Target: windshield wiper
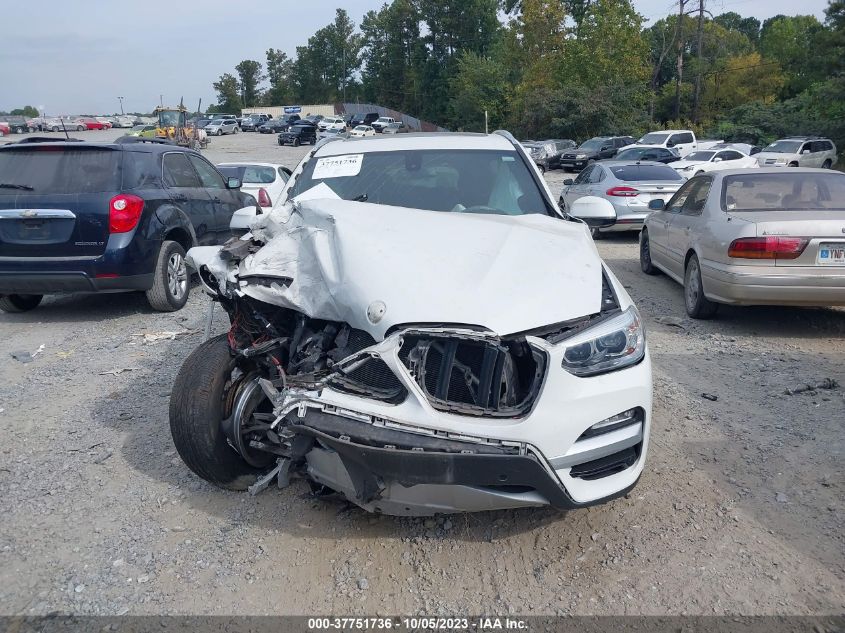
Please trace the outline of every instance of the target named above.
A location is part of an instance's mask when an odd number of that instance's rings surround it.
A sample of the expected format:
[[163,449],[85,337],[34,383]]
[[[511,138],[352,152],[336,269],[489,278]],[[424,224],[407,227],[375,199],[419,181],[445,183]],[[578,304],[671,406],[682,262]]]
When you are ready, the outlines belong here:
[[19,184],[9,183],[0,183],[0,188],[17,189],[31,191],[35,190],[32,186]]
[[352,201],[365,202],[368,200],[368,196],[366,193],[362,193],[351,200]]

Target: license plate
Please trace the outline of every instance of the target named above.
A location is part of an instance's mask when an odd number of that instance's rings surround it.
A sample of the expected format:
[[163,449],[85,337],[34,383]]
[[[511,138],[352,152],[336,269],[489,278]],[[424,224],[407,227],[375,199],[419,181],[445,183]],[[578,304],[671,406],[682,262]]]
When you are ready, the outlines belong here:
[[820,243],[817,259],[817,264],[822,265],[845,265],[845,243]]

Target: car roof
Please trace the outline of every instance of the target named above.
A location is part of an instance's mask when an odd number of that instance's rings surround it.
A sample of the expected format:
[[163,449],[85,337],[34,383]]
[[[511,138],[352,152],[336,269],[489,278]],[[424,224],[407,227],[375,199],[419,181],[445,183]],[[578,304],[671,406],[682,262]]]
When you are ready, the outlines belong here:
[[835,170],[816,168],[804,168],[798,167],[786,169],[782,167],[762,167],[751,169],[743,169],[739,168],[710,172],[710,175],[721,177],[735,175],[781,174],[805,173],[824,174],[845,177],[843,173]]
[[317,148],[316,156],[329,156],[360,152],[360,153],[386,151],[441,149],[506,150],[514,151],[515,147],[506,137],[497,134],[422,132],[398,135],[378,136],[362,138],[344,138],[330,141]]
[[638,165],[667,167],[669,169],[673,169],[668,165],[657,161],[627,160],[601,160],[598,164],[609,167],[618,166],[634,166]]
[[173,144],[157,142],[151,139],[132,140],[120,143],[102,143],[59,140],[40,143],[10,143],[0,146],[0,151],[6,151],[24,148],[57,147],[66,147],[74,149],[85,148],[100,148],[119,151],[126,151],[156,153],[171,152],[176,151],[190,153],[198,153],[193,150]]

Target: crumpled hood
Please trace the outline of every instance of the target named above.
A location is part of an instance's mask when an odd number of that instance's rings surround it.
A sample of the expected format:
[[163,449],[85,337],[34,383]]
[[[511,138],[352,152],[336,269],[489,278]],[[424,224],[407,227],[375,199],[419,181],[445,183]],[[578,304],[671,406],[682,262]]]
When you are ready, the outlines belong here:
[[[394,324],[448,323],[482,326],[502,335],[548,325],[599,312],[601,293],[601,260],[583,225],[540,215],[516,217],[435,212],[340,200],[318,199],[279,208],[252,224],[252,234],[266,243],[259,251],[240,262],[238,273],[242,292],[261,301],[301,311],[310,317],[344,322],[371,333],[379,341]],[[194,266],[206,264],[221,279],[218,249],[200,248],[189,251]],[[375,324],[367,317],[369,313],[384,313]],[[267,277],[284,278],[270,283]]]

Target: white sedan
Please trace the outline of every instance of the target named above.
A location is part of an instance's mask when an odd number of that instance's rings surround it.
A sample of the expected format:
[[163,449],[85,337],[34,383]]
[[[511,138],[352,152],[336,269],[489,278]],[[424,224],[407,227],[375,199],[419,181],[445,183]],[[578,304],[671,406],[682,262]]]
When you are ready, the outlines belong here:
[[376,133],[374,128],[370,126],[366,125],[358,125],[351,131],[350,136],[353,137],[360,137],[375,136]]
[[318,122],[318,128],[320,131],[335,130],[345,131],[346,127],[345,120],[341,117],[326,117]]
[[675,162],[671,163],[671,167],[687,179],[693,176],[713,171],[743,168],[755,168],[759,167],[757,159],[735,149],[725,149],[721,150],[701,150],[694,152]]
[[265,163],[251,163],[224,163],[218,164],[218,168],[224,176],[238,178],[241,182],[241,190],[255,197],[260,207],[269,211],[279,199],[291,174],[291,170],[279,164]]

